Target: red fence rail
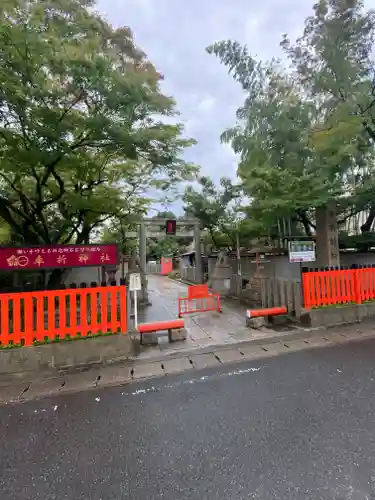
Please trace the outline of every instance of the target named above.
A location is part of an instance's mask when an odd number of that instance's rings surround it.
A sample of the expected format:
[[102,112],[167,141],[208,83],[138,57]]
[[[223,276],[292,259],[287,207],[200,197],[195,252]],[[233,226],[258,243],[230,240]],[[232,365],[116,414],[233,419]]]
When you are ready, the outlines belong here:
[[307,269],[303,269],[302,279],[303,287],[304,304],[306,308],[320,307],[330,305],[349,303],[362,303],[366,301],[375,300],[375,266],[367,267],[353,267],[351,268],[329,269],[323,270]]
[[178,316],[189,314],[210,311],[221,311],[220,300],[220,294],[209,292],[208,285],[193,285],[188,287],[188,297],[178,297]]
[[83,337],[100,333],[127,332],[126,289],[124,285],[112,286],[44,291],[0,294],[0,346],[20,345],[31,346],[35,341],[42,342],[66,338]]

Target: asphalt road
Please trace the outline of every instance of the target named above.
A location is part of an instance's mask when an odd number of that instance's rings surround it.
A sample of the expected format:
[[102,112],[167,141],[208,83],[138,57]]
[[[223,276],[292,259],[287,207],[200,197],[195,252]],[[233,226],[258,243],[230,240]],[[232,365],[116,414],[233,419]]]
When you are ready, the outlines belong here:
[[163,378],[117,388],[110,388],[35,402],[2,407],[0,411],[0,491],[2,500],[64,499],[117,500],[123,499],[146,500],[192,500],[293,499],[362,500],[375,498],[375,341],[369,341],[322,349],[304,351],[262,361],[223,366],[221,370],[195,372],[195,379],[190,375]]

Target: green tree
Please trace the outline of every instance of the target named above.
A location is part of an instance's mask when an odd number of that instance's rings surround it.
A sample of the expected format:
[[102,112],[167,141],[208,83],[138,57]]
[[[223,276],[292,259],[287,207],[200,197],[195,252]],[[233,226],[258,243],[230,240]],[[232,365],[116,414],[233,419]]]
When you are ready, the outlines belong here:
[[327,1],[321,0],[314,8],[314,17],[307,19],[304,33],[294,47],[285,36],[281,43],[291,59],[292,73],[275,60],[268,63],[257,62],[250,55],[247,48],[233,41],[218,42],[207,49],[209,53],[216,55],[242,87],[246,94],[244,105],[237,111],[237,125],[222,134],[222,140],[229,143],[240,156],[239,173],[246,193],[252,201],[247,214],[258,222],[260,227],[275,227],[278,216],[290,217],[294,225],[302,227],[309,236],[313,228],[313,209],[334,199],[339,203],[340,222],[368,206],[374,195],[374,152],[369,125],[372,121],[370,114],[373,98],[369,99],[369,73],[373,31],[373,13],[363,12],[361,1]]
[[176,182],[191,179],[197,168],[181,160],[181,152],[193,142],[182,137],[182,126],[168,124],[162,120],[175,114],[175,102],[161,93],[159,84],[162,77],[134,42],[132,32],[127,28],[115,29],[95,13],[93,0],[3,0],[0,9],[0,214],[20,243],[31,244],[65,242],[88,242],[91,235],[107,221],[128,220],[129,216],[144,213],[150,202],[148,191],[153,188],[166,193]]
[[237,238],[237,234],[240,222],[240,214],[238,208],[238,203],[241,198],[241,188],[237,185],[232,183],[230,179],[222,178],[218,188],[208,176],[201,176],[198,180],[198,190],[191,186],[187,187],[183,196],[185,215],[197,218],[201,223],[201,228],[208,231],[211,242],[217,248],[225,248],[232,249],[236,247]]
[[240,155],[238,174],[242,181],[245,192],[251,200],[251,206],[247,209],[248,215],[259,222],[259,229],[273,226],[278,218],[292,216],[303,224],[307,233],[312,232],[307,214],[313,204],[322,204],[340,192],[340,186],[337,177],[312,150],[309,143],[311,127],[317,115],[317,111],[313,103],[303,99],[298,88],[275,61],[265,64],[256,62],[248,53],[247,49],[236,42],[218,42],[207,50],[214,54],[225,64],[246,93],[244,105],[237,111],[237,125],[222,134],[222,140],[231,144],[235,152]]
[[346,175],[343,179],[347,196],[342,204],[342,220],[364,209],[369,209],[369,215],[361,230],[365,232],[369,231],[375,218],[375,184],[374,167],[375,117],[375,78],[373,54],[373,44],[375,33],[375,14],[373,10],[366,11],[362,0],[320,0],[314,6],[313,15],[306,20],[303,35],[293,44],[285,35],[282,44],[293,65],[296,76],[306,95],[319,104],[323,120],[317,123],[313,141],[320,153],[333,162],[346,166]]

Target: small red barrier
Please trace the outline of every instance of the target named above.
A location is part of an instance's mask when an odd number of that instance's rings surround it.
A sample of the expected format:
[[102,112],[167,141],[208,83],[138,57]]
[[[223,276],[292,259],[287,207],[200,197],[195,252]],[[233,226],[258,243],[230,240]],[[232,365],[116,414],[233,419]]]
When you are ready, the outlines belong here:
[[154,333],[160,331],[184,328],[184,319],[174,319],[176,320],[163,321],[150,323],[146,323],[138,325],[138,332],[142,334],[149,333]]
[[204,285],[193,285],[188,287],[188,299],[195,299],[208,297],[210,294],[209,289],[207,284],[202,284]]
[[247,316],[248,318],[252,318],[268,316],[282,315],[287,314],[287,308],[285,307],[273,307],[275,308],[257,309],[251,310],[247,310]]
[[166,258],[162,257],[161,260],[161,270],[160,274],[162,275],[166,275],[170,274],[173,270],[173,262],[172,258]]
[[183,315],[201,312],[212,311],[216,311],[221,312],[220,301],[220,294],[216,293],[210,293],[207,285],[196,285],[188,287],[188,297],[178,297],[178,316],[180,317]]
[[[137,330],[140,334],[140,340],[141,346],[143,343],[143,335],[153,333],[165,331],[169,332],[168,333],[168,339],[170,342],[173,341],[173,337],[172,330],[180,330],[184,329],[184,319],[174,319],[174,320],[154,322],[152,323],[147,323],[138,325]],[[180,339],[186,339],[186,334],[185,336]]]

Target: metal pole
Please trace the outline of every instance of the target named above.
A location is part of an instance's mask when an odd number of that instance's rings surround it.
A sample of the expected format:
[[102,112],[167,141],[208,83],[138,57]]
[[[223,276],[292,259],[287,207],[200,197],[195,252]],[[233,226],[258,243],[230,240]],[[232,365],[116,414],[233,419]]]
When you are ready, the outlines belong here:
[[147,242],[146,227],[144,222],[141,222],[140,225],[139,236],[140,240],[139,245],[139,250],[140,264],[141,270],[144,274],[146,271],[146,259],[147,247],[146,249]]
[[138,305],[137,296],[137,292],[136,290],[132,293],[134,293],[134,320],[135,330],[137,330],[138,322]]
[[140,270],[141,274],[143,299],[144,304],[149,304],[147,286],[146,267],[147,239],[146,224],[142,221],[139,228],[139,258]]
[[194,226],[194,231],[195,251],[196,273],[196,282],[202,285],[203,281],[203,269],[202,260],[201,247],[200,226],[200,222],[196,222]]
[[240,297],[240,295],[242,288],[241,278],[242,274],[241,265],[240,241],[239,236],[239,225],[237,222],[236,248],[237,252],[237,272],[238,276],[237,283],[237,296]]

